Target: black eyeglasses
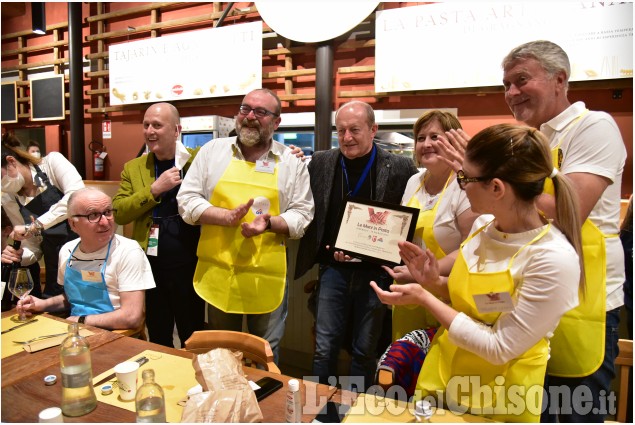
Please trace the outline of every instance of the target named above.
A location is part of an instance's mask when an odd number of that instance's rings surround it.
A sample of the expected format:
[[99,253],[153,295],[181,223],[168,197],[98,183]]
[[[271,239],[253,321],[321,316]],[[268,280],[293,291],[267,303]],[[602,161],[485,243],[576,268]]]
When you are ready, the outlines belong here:
[[102,212],[93,212],[89,214],[81,215],[83,214],[78,214],[71,216],[74,217],[83,217],[87,218],[88,221],[92,223],[96,223],[100,221],[102,217],[103,216],[107,218],[107,219],[111,219],[113,218],[113,214],[118,210],[115,209],[108,209]]
[[257,107],[258,108],[253,108],[248,105],[242,104],[239,109],[240,114],[244,115],[248,115],[252,110],[257,118],[263,118],[269,115],[276,117],[279,115],[275,113],[263,108]]
[[485,176],[481,177],[467,177],[463,171],[464,170],[459,170],[457,173],[457,182],[459,186],[462,190],[465,190],[465,185],[468,183],[486,181],[490,180],[494,177]]

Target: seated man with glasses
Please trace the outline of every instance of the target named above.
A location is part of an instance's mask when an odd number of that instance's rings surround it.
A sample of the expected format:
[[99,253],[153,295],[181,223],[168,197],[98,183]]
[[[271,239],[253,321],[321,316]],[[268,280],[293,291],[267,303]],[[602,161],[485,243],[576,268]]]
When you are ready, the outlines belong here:
[[63,283],[64,293],[44,300],[33,296],[28,296],[17,304],[18,312],[55,312],[70,309],[68,320],[108,329],[125,329],[136,328],[143,323],[145,290],[155,287],[150,265],[142,249],[136,241],[115,234],[116,226],[113,217],[112,201],[109,196],[95,188],[84,188],[73,193],[68,201],[68,221],[72,230],[80,237],[67,243],[60,249],[58,276],[58,282]]

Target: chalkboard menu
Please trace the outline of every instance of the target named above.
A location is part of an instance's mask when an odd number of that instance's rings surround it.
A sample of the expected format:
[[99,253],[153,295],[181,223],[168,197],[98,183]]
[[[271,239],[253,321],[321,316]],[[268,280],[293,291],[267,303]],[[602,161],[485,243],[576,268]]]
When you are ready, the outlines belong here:
[[55,76],[31,80],[30,81],[31,120],[35,121],[65,119],[64,76],[65,75],[55,75]]
[[17,97],[16,82],[11,82],[9,83],[2,83],[1,88],[1,123],[15,123],[18,121],[17,104]]

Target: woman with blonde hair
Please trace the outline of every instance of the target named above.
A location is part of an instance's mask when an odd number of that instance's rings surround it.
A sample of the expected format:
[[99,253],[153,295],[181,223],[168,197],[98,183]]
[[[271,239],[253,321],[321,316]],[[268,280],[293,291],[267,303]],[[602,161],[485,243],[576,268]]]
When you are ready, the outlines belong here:
[[[417,283],[391,286],[390,291],[384,291],[371,282],[380,299],[389,304],[418,304],[426,308],[441,324],[419,374],[416,399],[443,394],[443,404],[448,408],[488,417],[500,421],[539,422],[542,403],[542,390],[549,353],[549,339],[563,314],[578,305],[578,290],[585,280],[581,273],[581,237],[577,201],[568,179],[553,168],[549,146],[543,135],[529,127],[502,124],[487,128],[473,137],[467,145],[462,168],[457,174],[457,182],[467,195],[473,211],[484,214],[474,222],[472,234],[461,244],[449,278],[439,276],[438,263],[433,253],[409,242],[400,243],[400,255]],[[535,200],[541,193],[547,176],[554,181],[557,211],[557,226],[536,208]]]
[[[457,250],[460,244],[468,235],[474,221],[478,215],[472,212],[466,193],[459,188],[454,171],[439,155],[437,143],[448,138],[447,132],[467,138],[457,117],[450,112],[439,110],[428,110],[421,115],[414,125],[413,131],[415,136],[414,157],[416,165],[422,169],[410,178],[405,188],[401,204],[420,209],[413,242],[424,249],[429,249],[438,260]],[[439,324],[437,320],[421,306],[408,305],[406,306],[394,306],[392,310],[392,343],[380,359],[377,371],[386,370],[391,374],[393,384],[401,385],[406,391],[406,396],[412,395],[421,363]],[[394,269],[384,268],[399,283],[413,282],[405,266],[399,266]],[[442,274],[449,274],[450,266]]]

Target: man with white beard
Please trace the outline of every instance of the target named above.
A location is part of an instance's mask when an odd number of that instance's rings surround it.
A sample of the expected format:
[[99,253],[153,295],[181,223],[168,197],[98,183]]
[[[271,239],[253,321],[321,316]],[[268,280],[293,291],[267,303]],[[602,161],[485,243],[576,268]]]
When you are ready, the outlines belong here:
[[194,287],[199,296],[209,303],[208,319],[212,329],[242,331],[243,315],[247,315],[248,331],[267,340],[270,344],[277,363],[279,342],[283,336],[287,311],[286,238],[300,239],[313,217],[314,206],[307,167],[289,148],[273,140],[272,135],[280,123],[281,101],[275,93],[267,89],[257,89],[245,95],[236,118],[237,136],[215,140],[202,147],[182,183],[177,198],[180,214],[186,223],[201,225],[201,235],[198,246],[198,262],[194,278]]

